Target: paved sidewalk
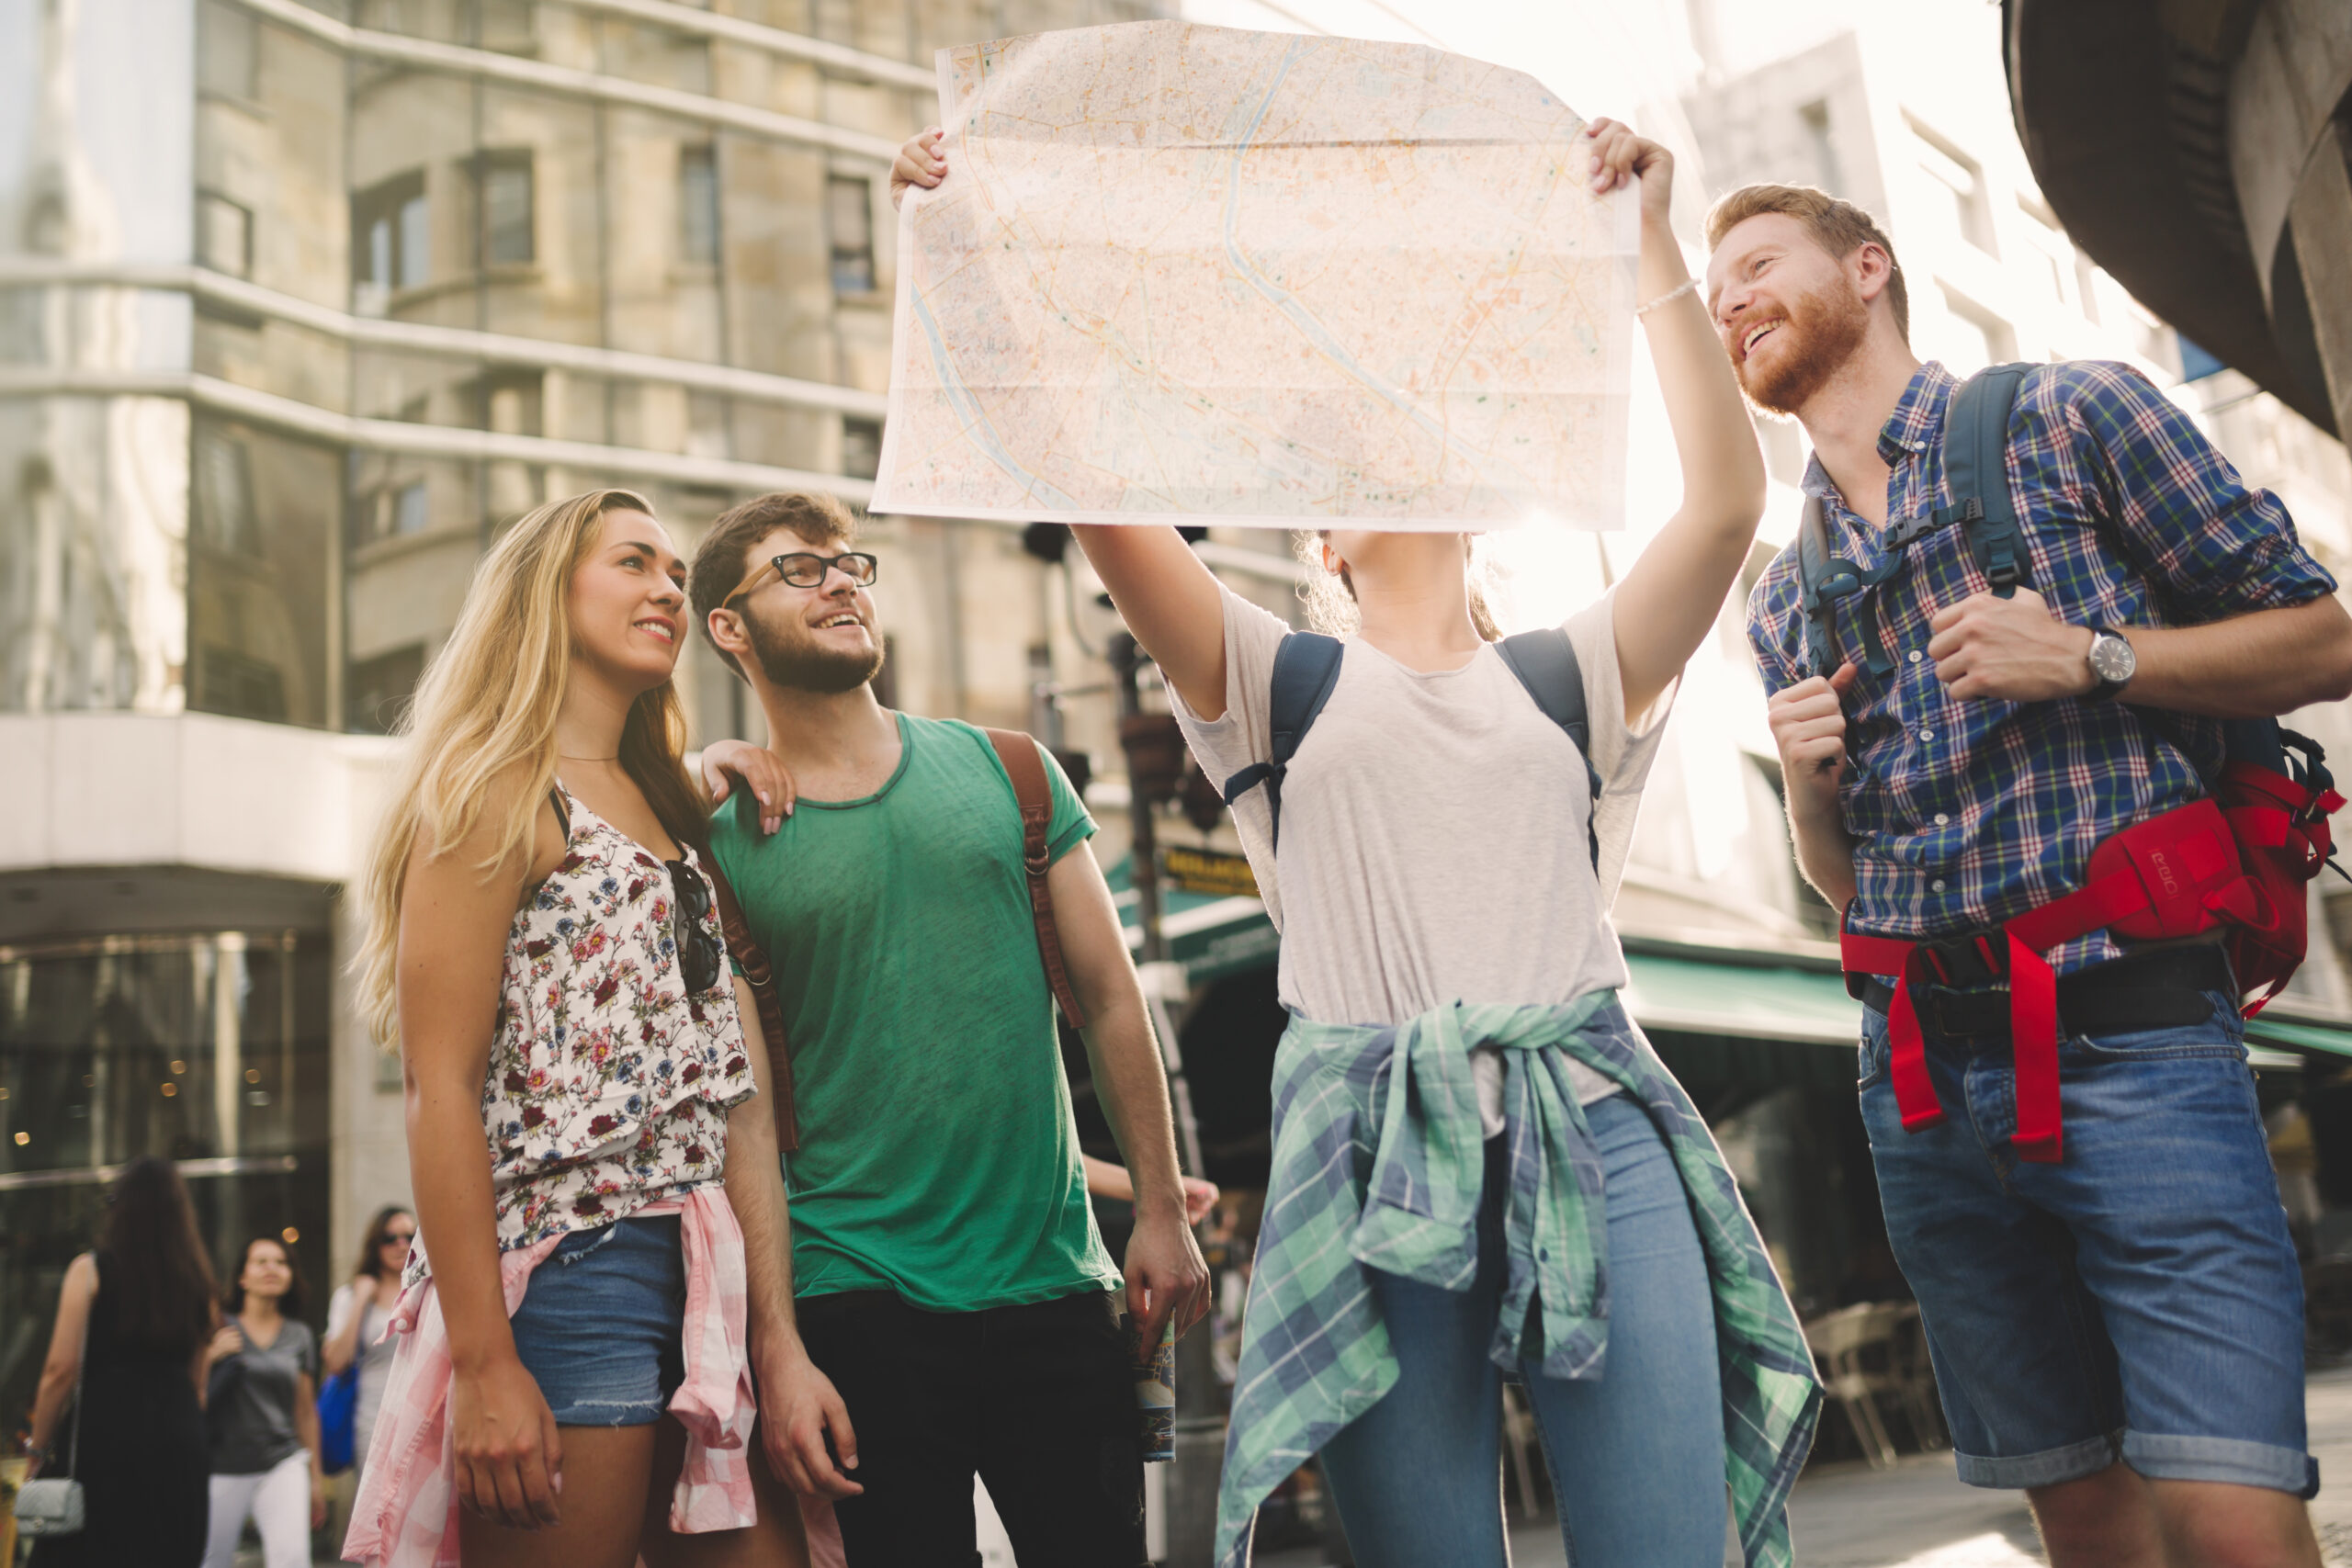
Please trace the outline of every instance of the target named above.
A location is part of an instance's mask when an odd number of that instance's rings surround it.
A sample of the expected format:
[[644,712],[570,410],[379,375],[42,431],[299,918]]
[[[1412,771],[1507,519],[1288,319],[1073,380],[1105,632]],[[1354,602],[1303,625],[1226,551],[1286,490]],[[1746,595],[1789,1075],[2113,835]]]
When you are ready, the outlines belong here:
[[[1888,1471],[1873,1471],[1858,1461],[1813,1467],[1799,1483],[1791,1505],[1796,1562],[1804,1568],[2029,1568],[2045,1562],[2022,1494],[1969,1488],[1957,1481],[1949,1453],[1907,1456]],[[2312,1448],[2320,1461],[2324,1489],[2311,1506],[2330,1568],[2352,1568],[2352,1365],[2317,1371],[2309,1380],[2307,1400]],[[1512,1561],[1516,1568],[1566,1568],[1558,1529],[1549,1521],[1512,1526]],[[1314,1568],[1321,1555],[1310,1550],[1260,1555],[1257,1568]],[[1736,1549],[1726,1545],[1725,1568],[1740,1564]]]

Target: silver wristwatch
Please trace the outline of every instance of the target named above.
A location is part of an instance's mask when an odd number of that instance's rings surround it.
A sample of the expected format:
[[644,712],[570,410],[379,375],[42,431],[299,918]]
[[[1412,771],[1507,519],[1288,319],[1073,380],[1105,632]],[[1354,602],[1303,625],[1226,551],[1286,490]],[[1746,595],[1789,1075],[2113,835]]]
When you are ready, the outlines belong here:
[[2097,702],[2111,699],[2132,680],[2136,672],[2136,654],[2131,643],[2118,632],[2103,627],[2096,627],[2088,653],[2088,663],[2096,682],[2085,700]]

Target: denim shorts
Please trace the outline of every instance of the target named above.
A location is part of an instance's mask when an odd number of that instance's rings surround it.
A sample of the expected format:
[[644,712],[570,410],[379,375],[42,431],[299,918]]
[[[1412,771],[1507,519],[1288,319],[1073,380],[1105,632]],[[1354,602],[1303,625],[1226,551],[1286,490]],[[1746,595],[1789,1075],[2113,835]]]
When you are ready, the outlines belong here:
[[684,1381],[683,1341],[686,1285],[678,1215],[631,1218],[565,1235],[535,1271],[511,1321],[518,1356],[541,1390],[559,1426],[622,1427],[653,1423]]
[[2014,1075],[2007,1034],[1928,1036],[1928,1064],[1945,1122],[1916,1134],[1904,1131],[1890,1080],[1887,1019],[1866,1008],[1860,1053],[1860,1093],[1894,1255],[1917,1296],[1962,1480],[1977,1486],[2033,1489],[2090,1475],[2120,1460],[2145,1477],[2228,1483],[2313,1495],[2318,1465],[2306,1450],[2302,1289],[2233,998],[2211,992],[2212,1017],[2196,1024],[2065,1038],[2059,1048],[2064,1162],[2023,1163],[2013,1150]]

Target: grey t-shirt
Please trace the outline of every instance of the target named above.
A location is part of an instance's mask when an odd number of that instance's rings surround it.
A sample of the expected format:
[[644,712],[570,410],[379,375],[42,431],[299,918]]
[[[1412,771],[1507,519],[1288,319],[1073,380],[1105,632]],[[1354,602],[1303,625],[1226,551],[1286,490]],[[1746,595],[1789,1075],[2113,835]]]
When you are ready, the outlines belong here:
[[[248,1335],[242,1350],[215,1363],[208,1383],[207,1416],[210,1436],[210,1470],[216,1474],[254,1474],[268,1471],[303,1447],[294,1424],[295,1405],[300,1394],[299,1375],[308,1374],[315,1381],[318,1366],[316,1340],[307,1324],[287,1319],[274,1341],[266,1348],[256,1346]],[[243,1334],[242,1322],[230,1320]]]
[[[1565,624],[1585,680],[1593,763],[1603,784],[1597,809],[1573,741],[1542,712],[1491,646],[1455,671],[1418,673],[1358,638],[1350,638],[1336,687],[1287,770],[1278,856],[1268,852],[1269,810],[1263,789],[1251,790],[1235,806],[1236,823],[1271,917],[1283,936],[1277,983],[1284,1005],[1319,1022],[1400,1023],[1443,1003],[1561,1004],[1629,978],[1608,910],[1623,871],[1642,786],[1658,747],[1671,691],[1631,728],[1624,709],[1612,627],[1613,592]],[[1269,612],[1226,592],[1227,714],[1204,723],[1170,692],[1179,721],[1210,779],[1219,782],[1270,753],[1270,687],[1274,653],[1288,628]],[[1489,1047],[1474,1060],[1488,1135],[1501,1130],[1499,1060]],[[1614,1091],[1609,1079],[1570,1063],[1579,1098],[1587,1103]],[[1598,872],[1589,850],[1588,820],[1599,835]]]

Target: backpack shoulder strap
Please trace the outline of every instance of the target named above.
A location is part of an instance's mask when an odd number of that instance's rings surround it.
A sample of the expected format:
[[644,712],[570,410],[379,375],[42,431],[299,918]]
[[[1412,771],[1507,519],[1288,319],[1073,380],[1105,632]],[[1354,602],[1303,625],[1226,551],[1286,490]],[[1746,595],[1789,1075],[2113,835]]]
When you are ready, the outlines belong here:
[[1838,601],[1860,589],[1860,581],[1849,564],[1834,558],[1829,540],[1826,508],[1819,495],[1807,494],[1804,500],[1793,548],[1797,558],[1801,611],[1804,619],[1804,656],[1815,675],[1826,677],[1833,673],[1841,662],[1837,640],[1835,613]]
[[752,990],[768,1057],[768,1085],[772,1095],[778,1147],[783,1152],[795,1152],[800,1145],[789,1048],[779,999],[767,957],[752,936],[741,906],[714,855],[705,852],[697,857],[712,886],[728,948]]
[[1058,934],[1048,879],[1052,799],[1044,761],[1036,739],[1024,732],[988,729],[986,733],[1012,783],[1022,821],[1023,866],[1040,956],[1052,993],[1066,1020],[1074,1028],[1083,1028],[1088,1019],[1069,979]]
[[1269,840],[1278,844],[1282,784],[1289,763],[1335,689],[1346,646],[1340,639],[1315,632],[1295,631],[1285,635],[1278,646],[1270,682],[1270,757],[1233,774],[1223,785],[1223,796],[1228,807],[1251,787],[1265,784],[1272,825]]
[[2014,363],[1991,367],[1968,378],[1953,394],[1945,414],[1941,461],[1952,502],[1950,509],[1938,514],[1940,521],[1956,516],[1966,529],[1969,548],[1996,597],[2008,598],[2020,584],[2030,586],[2030,557],[2012,498],[2007,471],[2007,432],[2017,395],[2030,364]]
[[[1579,661],[1565,627],[1546,627],[1506,637],[1496,645],[1498,655],[1544,715],[1567,733],[1585,765],[1591,801],[1597,806],[1602,784],[1590,755],[1589,708]],[[1596,871],[1599,858],[1597,824],[1589,813],[1589,851]]]

